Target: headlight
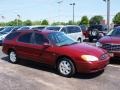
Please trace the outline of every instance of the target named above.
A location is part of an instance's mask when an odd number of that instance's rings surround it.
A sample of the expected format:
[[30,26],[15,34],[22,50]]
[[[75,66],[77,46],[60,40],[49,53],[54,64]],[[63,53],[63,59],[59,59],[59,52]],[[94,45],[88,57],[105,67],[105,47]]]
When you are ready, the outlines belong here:
[[96,46],[98,47],[102,47],[102,44],[100,42],[96,42]]
[[81,58],[86,61],[98,61],[99,59],[97,57],[90,55],[82,55]]

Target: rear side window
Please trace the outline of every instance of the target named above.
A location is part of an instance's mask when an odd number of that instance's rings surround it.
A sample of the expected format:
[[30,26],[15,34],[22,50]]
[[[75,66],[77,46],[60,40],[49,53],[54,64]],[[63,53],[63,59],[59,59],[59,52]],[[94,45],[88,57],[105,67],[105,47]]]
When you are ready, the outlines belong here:
[[11,33],[8,35],[6,37],[7,40],[11,40],[17,37],[20,33],[21,32],[13,32],[15,33]]
[[78,27],[67,27],[67,33],[76,33],[81,32],[80,28]]
[[50,43],[49,42],[43,35],[36,33],[35,36],[35,40],[34,38],[35,44],[42,45],[46,42],[46,43]]
[[19,42],[30,43],[31,43],[31,39],[32,33],[28,33],[26,34],[25,34],[19,37],[18,40]]

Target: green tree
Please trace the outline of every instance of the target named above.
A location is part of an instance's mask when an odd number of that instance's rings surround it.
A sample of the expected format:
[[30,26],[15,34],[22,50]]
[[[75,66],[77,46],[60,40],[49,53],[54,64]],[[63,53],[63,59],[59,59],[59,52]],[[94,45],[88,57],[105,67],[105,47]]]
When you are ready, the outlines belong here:
[[9,26],[13,26],[22,25],[22,21],[20,20],[15,19],[15,20],[7,22],[6,25]]
[[27,20],[22,23],[27,26],[31,26],[32,25],[32,21],[31,20]]
[[73,21],[71,20],[69,21],[68,21],[67,25],[73,25]]
[[118,12],[113,19],[113,23],[116,24],[120,24],[120,12]]
[[31,25],[41,25],[41,21],[35,21],[31,23],[33,24]]
[[49,24],[48,20],[43,20],[41,23],[41,25],[49,25]]
[[103,17],[99,15],[97,16],[95,16],[91,18],[89,24],[90,22],[90,25],[96,24],[100,24],[101,22],[102,20],[103,22]]
[[81,19],[81,20],[79,24],[80,25],[84,25],[88,26],[89,24],[89,20],[87,16],[83,16]]

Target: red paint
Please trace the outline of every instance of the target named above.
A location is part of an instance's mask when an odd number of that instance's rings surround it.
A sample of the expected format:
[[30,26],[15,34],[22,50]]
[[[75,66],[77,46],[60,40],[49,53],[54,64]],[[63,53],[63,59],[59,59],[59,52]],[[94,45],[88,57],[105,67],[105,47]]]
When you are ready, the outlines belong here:
[[42,31],[34,31],[30,30],[28,31],[21,31],[21,34],[14,39],[12,40],[7,40],[5,39],[3,43],[3,52],[7,54],[10,49],[12,49],[16,51],[18,57],[26,59],[29,59],[35,61],[40,62],[54,66],[56,65],[56,60],[57,62],[58,57],[65,56],[69,58],[73,61],[76,68],[78,72],[90,73],[91,72],[96,72],[104,69],[109,62],[109,55],[103,60],[102,60],[91,62],[83,60],[82,61],[81,55],[92,55],[97,57],[100,58],[100,56],[106,53],[106,51],[102,49],[92,46],[85,44],[75,44],[67,46],[57,46],[52,43],[50,43],[50,47],[47,48],[42,45],[29,44],[21,43],[23,42],[18,42],[17,39],[20,36],[25,33],[32,32],[36,32],[42,34],[47,38],[48,34],[53,32],[55,31],[46,31],[48,30]]

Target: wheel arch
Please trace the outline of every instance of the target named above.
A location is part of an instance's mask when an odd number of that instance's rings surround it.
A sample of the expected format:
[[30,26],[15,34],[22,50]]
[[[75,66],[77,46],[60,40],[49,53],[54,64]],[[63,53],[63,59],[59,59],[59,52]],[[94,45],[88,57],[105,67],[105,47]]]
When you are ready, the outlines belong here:
[[74,60],[70,57],[65,55],[63,55],[59,56],[56,60],[55,67],[56,69],[57,65],[61,58],[66,58],[70,60],[73,64],[75,68],[75,70],[77,70],[76,67]]

